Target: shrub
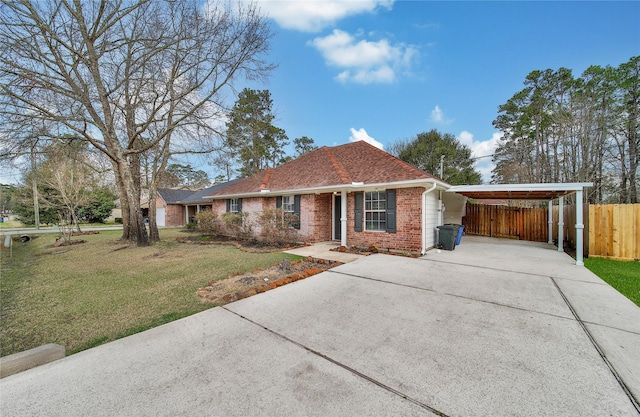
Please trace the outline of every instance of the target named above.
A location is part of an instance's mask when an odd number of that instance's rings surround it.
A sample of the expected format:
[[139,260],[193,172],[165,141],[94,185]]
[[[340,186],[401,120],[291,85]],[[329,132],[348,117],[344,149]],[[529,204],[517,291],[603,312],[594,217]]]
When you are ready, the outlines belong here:
[[105,219],[111,215],[112,211],[115,207],[115,201],[114,203],[115,196],[107,190],[99,189],[92,193],[89,202],[78,209],[78,217],[88,223],[104,223]]
[[228,233],[237,240],[246,240],[251,238],[252,226],[248,212],[243,211],[238,213],[228,212],[224,213],[222,217],[222,221]]
[[290,226],[298,221],[298,217],[294,213],[285,212],[281,209],[267,208],[261,212],[258,219],[258,223],[261,229],[261,241],[271,244],[282,246],[297,242],[297,231]]
[[[204,211],[199,213],[195,216],[197,223],[197,230],[201,232],[202,234],[211,236],[215,236],[220,234],[220,226],[217,213],[212,211]],[[189,225],[186,226],[189,227]]]
[[122,224],[123,223],[123,219],[120,217],[115,217],[114,220],[114,222],[118,224]]

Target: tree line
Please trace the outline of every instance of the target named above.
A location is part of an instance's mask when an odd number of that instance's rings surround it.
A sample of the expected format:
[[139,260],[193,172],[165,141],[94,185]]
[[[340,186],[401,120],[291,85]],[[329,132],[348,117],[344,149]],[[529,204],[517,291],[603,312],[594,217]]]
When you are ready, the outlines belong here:
[[505,183],[594,182],[594,187],[588,190],[587,196],[589,203],[638,203],[640,150],[640,57],[633,57],[617,67],[590,66],[580,77],[574,77],[570,69],[564,68],[532,71],[524,80],[525,88],[515,94],[504,104],[499,107],[499,114],[492,124],[504,134],[495,152],[492,183]]
[[[79,202],[93,186],[85,186],[83,192],[64,189],[71,184],[78,188],[80,179],[58,175],[58,171],[81,172],[86,168],[99,169],[103,178],[113,182],[122,208],[123,238],[144,246],[159,240],[154,204],[149,205],[147,232],[141,206],[143,189],[148,187],[149,201],[155,201],[158,188],[181,177],[197,180],[192,168],[178,162],[183,155],[199,155],[210,160],[225,174],[221,177],[249,176],[260,170],[278,165],[315,148],[314,140],[304,136],[293,140],[295,155],[287,155],[284,149],[290,143],[285,131],[276,126],[269,90],[241,89],[232,108],[225,100],[245,80],[262,81],[275,66],[265,60],[272,34],[269,23],[255,5],[238,2],[202,2],[195,0],[146,0],[50,1],[20,0],[3,3],[0,24],[0,159],[26,162],[25,179],[36,178],[46,170],[43,161],[56,160],[48,178],[30,182],[34,203],[48,194],[38,187],[56,190],[57,199],[76,192]],[[616,68],[591,67],[577,80],[565,69],[532,72],[525,81],[525,88],[501,107],[494,125],[505,134],[495,155],[494,182],[536,182],[591,181],[597,184],[589,198],[596,201],[615,198],[622,202],[637,202],[639,70],[638,57]],[[443,179],[452,183],[479,183],[468,148],[460,145],[452,135],[431,131],[396,144],[397,156],[438,176],[438,160],[443,154]],[[51,156],[70,145],[78,151],[69,163]],[[78,204],[68,200],[65,204],[71,207]]]

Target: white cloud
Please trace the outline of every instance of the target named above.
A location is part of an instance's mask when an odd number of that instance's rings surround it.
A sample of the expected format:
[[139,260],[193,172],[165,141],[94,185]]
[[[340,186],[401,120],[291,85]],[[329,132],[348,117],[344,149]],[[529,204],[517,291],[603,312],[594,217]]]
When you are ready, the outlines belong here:
[[395,0],[360,0],[356,1],[334,0],[257,0],[258,6],[262,12],[274,20],[282,28],[308,32],[316,32],[333,25],[338,21],[349,16],[365,13],[374,13],[380,9],[390,10]]
[[429,120],[433,123],[440,124],[449,124],[454,120],[452,119],[446,119],[444,113],[441,108],[437,105],[436,105],[434,109],[431,111],[431,115]]
[[374,139],[375,138],[370,137],[364,128],[360,128],[358,131],[353,128],[349,130],[351,131],[350,142],[364,141],[380,149],[383,149],[383,144]]
[[361,84],[380,83],[392,83],[396,81],[398,72],[402,72],[410,69],[412,63],[418,54],[418,50],[413,46],[402,44],[391,45],[387,39],[376,41],[360,40],[345,31],[335,29],[330,35],[313,39],[309,44],[321,52],[327,64],[331,66],[343,69],[336,78],[340,83],[352,82]]
[[502,138],[503,133],[499,132],[495,132],[490,139],[482,141],[476,141],[473,134],[467,131],[462,131],[457,138],[460,142],[470,148],[472,152],[472,158],[478,158],[473,166],[482,174],[483,183],[489,183],[491,179],[491,172],[495,167],[490,156],[493,155],[500,139]]

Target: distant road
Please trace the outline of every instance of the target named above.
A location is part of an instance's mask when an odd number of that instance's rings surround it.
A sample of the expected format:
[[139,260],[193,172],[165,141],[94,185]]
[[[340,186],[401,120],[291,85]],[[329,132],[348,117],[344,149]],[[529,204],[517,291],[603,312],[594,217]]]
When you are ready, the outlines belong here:
[[[58,227],[44,227],[37,230],[34,228],[14,228],[0,229],[0,234],[5,235],[25,235],[40,234],[55,233],[59,233]],[[114,230],[122,230],[122,226],[121,225],[117,226],[107,226],[81,227],[81,231],[91,231]]]

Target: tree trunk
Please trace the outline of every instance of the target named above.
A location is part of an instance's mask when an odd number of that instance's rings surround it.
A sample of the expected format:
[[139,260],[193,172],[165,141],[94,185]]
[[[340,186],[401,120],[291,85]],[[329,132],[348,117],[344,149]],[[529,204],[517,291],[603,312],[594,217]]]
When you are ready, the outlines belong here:
[[158,230],[156,218],[157,211],[156,207],[157,191],[157,187],[154,186],[150,186],[149,191],[149,223],[148,221],[149,229],[149,238],[150,242],[155,243],[160,241],[159,231]]
[[[129,227],[126,236],[123,230],[123,239],[131,241],[135,241],[138,246],[149,246],[150,243],[144,221],[141,206],[139,189],[136,188],[134,177],[131,174],[130,168],[125,159],[121,160],[118,165],[118,169],[117,174],[119,175],[125,197],[127,208],[126,212],[128,217],[127,223]],[[123,221],[124,223],[125,209],[123,204]]]

